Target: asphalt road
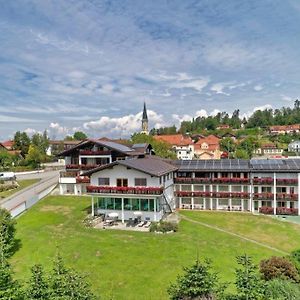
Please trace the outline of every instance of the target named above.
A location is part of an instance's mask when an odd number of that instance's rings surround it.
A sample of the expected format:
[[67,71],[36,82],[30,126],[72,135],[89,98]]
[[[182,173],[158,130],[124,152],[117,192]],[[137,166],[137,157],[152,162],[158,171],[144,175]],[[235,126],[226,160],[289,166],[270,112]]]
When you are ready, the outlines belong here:
[[52,186],[56,183],[58,183],[59,175],[59,171],[49,171],[51,172],[46,172],[35,174],[18,175],[17,178],[18,180],[23,179],[41,179],[39,182],[20,191],[7,198],[3,199],[0,203],[0,206],[9,210],[9,211],[37,195],[48,188]]

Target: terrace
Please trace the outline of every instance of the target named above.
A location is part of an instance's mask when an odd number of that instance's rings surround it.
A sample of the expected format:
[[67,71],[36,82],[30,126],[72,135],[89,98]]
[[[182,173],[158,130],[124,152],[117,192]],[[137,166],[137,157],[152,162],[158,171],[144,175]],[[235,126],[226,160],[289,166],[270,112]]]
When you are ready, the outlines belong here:
[[203,184],[210,183],[219,183],[238,184],[247,184],[251,181],[250,180],[249,178],[231,178],[227,177],[213,178],[209,178],[207,177],[203,178],[197,177],[193,178],[189,177],[176,177],[178,178],[174,178],[174,183],[181,184],[190,184],[205,183]]
[[176,191],[176,196],[181,197],[206,197],[211,198],[209,197],[218,198],[249,198],[249,195],[251,194],[244,192],[213,192],[193,191],[195,192],[189,191]]
[[112,151],[108,150],[80,150],[79,153],[81,155],[89,155],[87,156],[92,155],[92,156],[99,155],[111,155]]

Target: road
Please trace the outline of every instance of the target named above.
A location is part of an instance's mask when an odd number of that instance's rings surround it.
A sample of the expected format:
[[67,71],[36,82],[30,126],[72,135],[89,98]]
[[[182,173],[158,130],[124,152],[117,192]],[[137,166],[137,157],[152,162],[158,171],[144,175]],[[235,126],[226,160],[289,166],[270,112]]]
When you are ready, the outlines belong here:
[[34,174],[18,175],[17,178],[18,180],[29,179],[41,179],[40,181],[33,185],[21,190],[7,198],[3,199],[0,203],[0,206],[10,211],[40,194],[43,191],[58,183],[59,175],[59,171],[50,171],[46,172]]

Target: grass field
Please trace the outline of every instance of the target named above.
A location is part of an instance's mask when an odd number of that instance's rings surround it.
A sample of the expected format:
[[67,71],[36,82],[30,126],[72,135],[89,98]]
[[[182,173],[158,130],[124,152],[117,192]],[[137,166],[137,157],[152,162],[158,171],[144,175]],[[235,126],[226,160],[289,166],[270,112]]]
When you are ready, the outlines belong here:
[[[167,288],[182,271],[182,267],[191,264],[196,258],[198,253],[201,258],[212,258],[214,269],[220,273],[221,278],[225,281],[232,281],[234,277],[235,259],[236,255],[247,253],[252,256],[256,262],[272,255],[280,255],[280,253],[216,230],[185,220],[181,220],[178,233],[165,235],[146,233],[96,229],[83,227],[82,221],[90,204],[89,198],[83,197],[73,197],[51,196],[40,202],[17,220],[17,236],[22,242],[22,248],[12,257],[12,263],[17,277],[24,280],[28,278],[30,266],[37,262],[42,264],[49,269],[58,246],[67,264],[88,275],[94,291],[104,299],[167,299]],[[282,250],[289,251],[300,247],[300,226],[281,222],[267,217],[259,217],[245,214],[209,212],[193,212],[185,211],[181,213],[194,220],[208,223],[244,235]]]
[[20,180],[18,181],[19,187],[15,189],[7,191],[0,192],[0,199],[8,197],[21,190],[29,186],[34,184],[40,180],[38,179],[29,179],[25,180]]

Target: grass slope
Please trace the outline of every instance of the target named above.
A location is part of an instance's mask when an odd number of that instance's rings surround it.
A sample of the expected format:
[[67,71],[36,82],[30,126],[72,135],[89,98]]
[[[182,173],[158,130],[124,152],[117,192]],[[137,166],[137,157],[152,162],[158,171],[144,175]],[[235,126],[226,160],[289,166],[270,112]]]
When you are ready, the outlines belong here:
[[[215,269],[220,272],[223,280],[232,281],[234,276],[235,256],[244,253],[251,255],[257,262],[262,259],[278,253],[229,235],[185,220],[181,221],[178,234],[158,235],[150,233],[146,233],[106,230],[100,230],[84,227],[82,221],[91,202],[88,197],[74,197],[50,196],[40,202],[18,219],[17,230],[17,236],[22,242],[22,248],[12,257],[12,263],[17,277],[24,280],[28,278],[30,266],[36,263],[40,263],[49,268],[58,246],[67,264],[88,275],[95,293],[102,296],[102,299],[162,299],[167,299],[167,288],[182,271],[182,267],[191,264],[197,256],[211,258]],[[261,233],[262,227],[255,227],[262,219],[251,215],[228,214],[221,221],[219,213],[183,212],[193,218],[200,218],[203,222],[203,217],[212,222],[214,218],[221,224],[225,220],[226,225],[236,231],[245,220],[251,232],[256,234],[256,240],[267,241]],[[277,221],[271,219],[263,220],[270,228],[274,227],[271,232],[281,230],[276,236],[284,235],[291,230],[300,227],[292,224],[285,224],[284,229]],[[299,245],[299,234],[285,236],[290,245]],[[284,245],[284,249],[294,249]]]
[[8,197],[21,190],[38,182],[40,180],[38,179],[27,179],[25,180],[20,180],[18,181],[19,187],[15,189],[7,191],[0,192],[0,199]]

